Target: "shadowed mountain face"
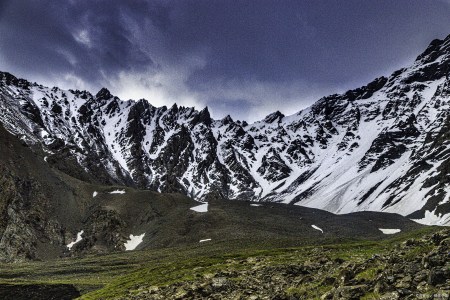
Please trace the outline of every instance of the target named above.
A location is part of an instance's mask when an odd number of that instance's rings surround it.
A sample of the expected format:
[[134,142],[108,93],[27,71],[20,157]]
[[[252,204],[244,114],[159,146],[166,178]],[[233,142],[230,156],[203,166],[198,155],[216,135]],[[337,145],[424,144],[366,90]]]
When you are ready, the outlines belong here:
[[7,73],[0,73],[0,120],[7,130],[30,144],[40,145],[52,167],[76,178],[96,184],[117,184],[163,192],[179,192],[199,200],[207,199],[209,194],[219,198],[298,204],[338,213],[345,213],[364,210],[394,212],[434,224],[444,224],[450,220],[448,161],[450,81],[448,77],[450,60],[450,36],[443,40],[434,40],[412,65],[397,71],[388,77],[379,78],[365,86],[342,94],[322,98],[311,107],[288,117],[276,112],[253,124],[234,120],[229,116],[221,120],[212,120],[207,108],[200,111],[175,105],[170,108],[152,106],[148,100],[122,101],[103,88],[95,96],[87,92],[49,88],[17,78]]
[[[47,153],[35,145],[30,145],[7,132],[4,128],[0,126],[0,216],[0,261],[17,261],[33,259],[46,259],[88,253],[107,253],[113,251],[123,251],[130,235],[139,233],[144,225],[158,231],[161,219],[174,220],[177,214],[185,214],[196,202],[180,194],[164,194],[148,191],[135,191],[130,188],[130,194],[120,194],[126,189],[109,186],[104,186],[86,183],[49,166]],[[75,244],[70,248],[66,246],[76,240],[77,233],[84,232],[81,236],[82,240]],[[88,176],[84,171],[74,168],[74,172]]]

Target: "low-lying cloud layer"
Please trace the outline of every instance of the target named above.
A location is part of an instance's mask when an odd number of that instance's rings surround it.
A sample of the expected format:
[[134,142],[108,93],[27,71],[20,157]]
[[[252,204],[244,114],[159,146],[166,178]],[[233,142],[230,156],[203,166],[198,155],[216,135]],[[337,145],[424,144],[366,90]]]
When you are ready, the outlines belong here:
[[257,120],[276,110],[291,114],[309,105],[320,97],[364,84],[380,75],[386,75],[414,58],[434,38],[443,38],[450,33],[450,4],[445,1],[362,1],[358,0],[344,1],[171,1],[71,0],[63,1],[41,0],[0,0],[0,69],[51,86],[56,85],[66,88],[87,89],[94,93],[104,85],[123,99],[148,98],[155,106],[176,104],[201,107],[208,105],[214,117],[219,118],[229,114],[236,119]]

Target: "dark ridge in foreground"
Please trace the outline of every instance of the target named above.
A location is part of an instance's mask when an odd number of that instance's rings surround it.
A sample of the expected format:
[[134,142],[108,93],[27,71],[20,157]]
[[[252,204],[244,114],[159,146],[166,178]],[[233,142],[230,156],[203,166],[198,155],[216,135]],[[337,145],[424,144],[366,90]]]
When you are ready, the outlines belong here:
[[6,300],[10,299],[19,300],[40,300],[44,299],[49,300],[69,300],[77,298],[81,296],[80,292],[72,285],[66,284],[50,284],[46,285],[42,284],[18,285],[9,284],[0,285],[0,298]]

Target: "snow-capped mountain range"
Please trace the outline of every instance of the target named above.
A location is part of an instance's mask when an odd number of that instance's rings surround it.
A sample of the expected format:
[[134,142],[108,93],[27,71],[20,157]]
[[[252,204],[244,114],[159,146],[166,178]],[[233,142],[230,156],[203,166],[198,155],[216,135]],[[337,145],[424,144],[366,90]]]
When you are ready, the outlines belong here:
[[6,129],[29,143],[40,145],[47,154],[46,161],[62,168],[58,161],[73,161],[99,182],[121,184],[164,192],[181,192],[201,201],[212,195],[228,199],[281,202],[323,209],[337,213],[367,210],[393,212],[435,224],[445,224],[450,221],[450,106],[450,36],[443,40],[434,40],[411,66],[398,70],[388,77],[377,78],[366,86],[320,99],[310,107],[290,116],[276,112],[253,124],[234,120],[229,115],[221,120],[212,120],[207,108],[200,111],[186,107],[154,107],[149,100],[123,101],[104,88],[94,95],[86,91],[62,90],[56,87],[50,88],[15,77],[8,73],[0,73],[0,121]]

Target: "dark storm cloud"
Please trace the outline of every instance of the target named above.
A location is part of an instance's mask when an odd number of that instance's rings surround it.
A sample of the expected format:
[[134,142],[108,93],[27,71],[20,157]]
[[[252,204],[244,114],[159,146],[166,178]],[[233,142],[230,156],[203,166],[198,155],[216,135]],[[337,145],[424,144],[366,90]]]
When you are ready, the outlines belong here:
[[204,44],[211,50],[206,67],[194,73],[190,79],[192,87],[208,85],[209,81],[216,79],[247,79],[251,78],[261,81],[281,81],[303,79],[318,82],[341,84],[346,81],[378,73],[381,68],[400,63],[399,59],[410,58],[415,55],[435,37],[444,37],[450,33],[450,9],[445,4],[419,1],[345,1],[242,1],[240,6],[231,1],[208,2],[200,1],[185,1],[182,8],[178,7],[177,21],[174,25],[170,36],[174,39],[173,44],[179,50]]
[[146,97],[158,105],[176,102],[193,105],[211,105],[215,117],[230,114],[237,118],[256,119],[276,109],[291,114],[321,96],[363,84],[377,76],[386,75],[412,60],[433,38],[442,38],[450,33],[450,6],[448,1],[368,1],[355,0],[339,1],[248,1],[138,1],[106,0],[102,1],[74,0],[69,1],[45,0],[0,0],[0,69],[10,71],[20,76],[66,87],[85,87],[94,91],[104,85],[123,97]]
[[153,62],[149,56],[137,47],[131,38],[134,34],[124,25],[128,19],[141,18],[144,23],[146,19],[145,11],[149,11],[147,4],[137,2],[132,6],[124,7],[119,4],[123,1],[69,1],[62,5],[63,1],[37,1],[13,0],[3,4],[3,11],[0,21],[0,29],[1,37],[0,52],[5,58],[7,65],[14,69],[18,69],[24,73],[32,73],[42,76],[49,73],[54,74],[70,72],[87,81],[99,82],[103,76],[109,76],[121,70],[139,70],[154,66]]

